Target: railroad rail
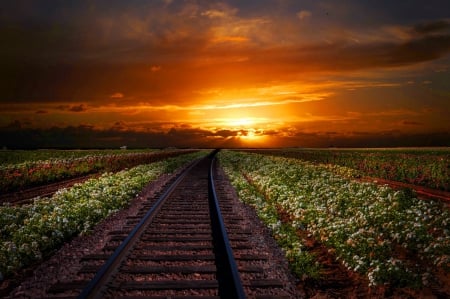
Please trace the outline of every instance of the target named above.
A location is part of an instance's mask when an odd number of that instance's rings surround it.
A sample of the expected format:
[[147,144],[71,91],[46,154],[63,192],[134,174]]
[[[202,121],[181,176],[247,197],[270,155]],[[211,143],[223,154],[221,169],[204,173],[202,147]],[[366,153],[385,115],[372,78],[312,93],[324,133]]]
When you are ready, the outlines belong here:
[[59,180],[50,183],[46,183],[36,186],[26,186],[18,190],[4,191],[6,190],[0,190],[0,205],[3,203],[8,203],[14,205],[20,205],[30,203],[32,203],[37,197],[42,198],[51,196],[59,190],[63,188],[67,188],[71,187],[77,183],[81,183],[89,179],[99,177],[104,171],[116,172],[139,165],[139,163],[150,163],[162,160],[166,158],[173,157],[197,151],[195,150],[182,150],[178,151],[163,153],[157,153],[153,154],[146,159],[146,161],[135,161],[131,163],[122,165],[118,167],[110,169],[106,169],[93,173]]
[[110,239],[100,253],[83,257],[84,264],[79,273],[79,279],[75,281],[55,283],[48,291],[50,297],[79,298],[227,298],[289,298],[282,281],[270,278],[264,265],[267,261],[267,256],[262,252],[254,253],[254,247],[247,241],[253,233],[240,225],[243,219],[233,211],[232,203],[225,200],[219,202],[216,190],[214,176],[216,150],[208,156],[195,162],[172,181],[157,198],[149,200],[146,210],[142,210],[138,216],[129,218],[128,227],[110,233]]
[[40,186],[33,187],[18,191],[8,193],[4,194],[0,194],[0,204],[4,203],[8,203],[14,205],[20,205],[30,203],[38,196],[42,198],[51,196],[59,190],[63,188],[67,188],[71,187],[77,183],[80,183],[92,178],[100,177],[100,174],[96,173],[69,179]]

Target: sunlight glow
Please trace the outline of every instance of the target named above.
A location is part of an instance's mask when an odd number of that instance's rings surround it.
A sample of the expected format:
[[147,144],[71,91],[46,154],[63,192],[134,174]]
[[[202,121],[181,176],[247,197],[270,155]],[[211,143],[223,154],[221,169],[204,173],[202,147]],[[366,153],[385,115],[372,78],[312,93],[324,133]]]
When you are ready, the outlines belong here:
[[249,118],[238,118],[236,119],[230,119],[226,125],[230,127],[247,127],[251,125],[255,124],[255,121]]

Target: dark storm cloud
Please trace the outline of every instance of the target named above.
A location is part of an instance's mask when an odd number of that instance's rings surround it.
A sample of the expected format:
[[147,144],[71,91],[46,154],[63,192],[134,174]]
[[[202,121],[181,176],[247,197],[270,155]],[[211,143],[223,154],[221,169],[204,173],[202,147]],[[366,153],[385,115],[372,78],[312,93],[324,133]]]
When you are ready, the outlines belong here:
[[426,23],[421,23],[414,26],[413,29],[416,32],[420,34],[425,34],[437,32],[440,32],[450,28],[450,21],[446,20],[439,20],[435,21],[431,21]]
[[139,132],[114,128],[101,130],[89,125],[71,126],[62,128],[58,127],[54,127],[47,129],[22,128],[22,124],[18,121],[0,129],[0,146],[15,149],[58,148],[117,148],[121,146],[126,145],[131,148],[143,147],[158,148],[162,148],[171,146],[184,147],[213,147],[217,146],[217,140],[209,140],[205,137],[212,136],[213,133],[200,129],[193,128],[189,129],[173,129],[168,132]]
[[341,17],[346,17],[345,22],[352,26],[370,26],[382,24],[412,24],[418,21],[425,21],[433,19],[441,19],[450,17],[448,13],[450,6],[449,2],[445,0],[429,0],[425,1],[421,0],[397,1],[385,0],[371,1],[373,0],[354,0],[332,1],[315,1],[311,0],[324,8],[329,8],[328,11],[331,16],[336,14]]
[[423,123],[415,121],[405,120],[404,120],[400,122],[402,123],[400,124],[410,126],[412,125],[413,126],[423,126]]
[[77,104],[75,105],[58,105],[54,107],[56,110],[74,112],[83,112],[88,110],[86,106],[83,104]]
[[[209,99],[201,93],[206,90],[234,90],[242,88],[290,84],[304,77],[313,80],[338,80],[359,71],[369,78],[378,71],[389,73],[395,83],[401,81],[394,71],[401,67],[426,67],[446,60],[450,53],[450,2],[437,0],[388,1],[350,0],[336,1],[252,0],[246,1],[232,0],[224,1],[194,0],[190,1],[138,0],[121,1],[117,0],[7,0],[2,1],[0,15],[0,107],[5,124],[11,125],[0,129],[2,141],[9,147],[115,147],[125,145],[140,147],[189,146],[211,146],[221,143],[230,146],[239,146],[239,136],[248,136],[250,131],[219,128],[214,132],[189,126],[173,125],[192,118],[179,112],[178,119],[163,116],[146,128],[138,124],[143,119],[130,121],[130,116],[120,112],[123,107],[163,107],[189,107]],[[390,133],[356,132],[350,137],[341,132],[293,133],[288,130],[257,131],[250,133],[278,138],[284,134],[299,144],[327,146],[331,144],[345,146],[370,144],[370,138],[395,142],[414,143],[412,137]],[[59,124],[63,115],[70,115],[74,127],[33,129],[26,116],[35,123]],[[422,136],[426,146],[449,136],[431,132],[430,137]],[[101,125],[95,111],[113,111]],[[398,117],[396,125],[411,128],[420,126]],[[424,78],[422,82],[434,82],[426,85],[438,93],[437,78]],[[448,72],[439,73],[442,82],[447,82]],[[77,125],[82,122],[93,123],[96,127]],[[319,77],[330,72],[334,78]],[[285,101],[293,100],[296,95],[289,95]],[[278,94],[276,101],[285,100]]]
[[[62,128],[56,127],[44,129],[23,128],[21,121],[14,121],[10,125],[0,128],[0,146],[15,149],[58,148],[117,148],[126,144],[129,148],[140,148],[144,147],[161,148],[172,146],[183,147],[243,147],[242,140],[237,137],[237,132],[231,131],[212,132],[197,128],[174,128],[167,132],[139,132],[125,129],[119,125],[105,130],[97,129],[91,125],[70,126]],[[355,131],[348,134],[335,134],[335,132],[298,132],[288,137],[280,137],[280,132],[272,132],[279,137],[284,146],[321,147],[378,147],[401,146],[450,146],[450,132],[408,133],[403,133],[396,130],[376,132]]]
[[[326,1],[319,4],[315,1],[230,1],[221,3],[206,1],[30,1],[19,0],[5,2],[0,17],[0,64],[0,89],[6,101],[26,102],[39,101],[77,101],[81,98],[91,101],[105,101],[117,85],[124,94],[143,97],[155,102],[170,98],[175,102],[182,98],[175,90],[191,91],[216,84],[217,79],[224,84],[231,84],[246,80],[250,83],[296,74],[299,69],[303,71],[342,71],[410,65],[439,58],[448,54],[450,48],[449,21],[441,16],[449,3],[436,1],[399,3],[384,1],[346,1],[337,3]],[[311,19],[325,22],[331,31],[335,26],[361,26],[367,18],[380,22],[369,26],[380,28],[386,24],[381,16],[395,16],[397,24],[412,24],[406,13],[439,19],[425,21],[416,17],[409,30],[417,35],[408,40],[352,43],[345,41],[335,41],[331,44],[315,42],[311,44],[291,42],[289,46],[280,47],[278,41],[260,40],[258,33],[275,35],[289,30],[279,20],[289,20],[294,24],[299,21],[295,15],[302,9],[311,9]],[[213,29],[224,25],[219,22],[222,13],[236,22],[234,30],[250,30],[245,20],[270,22],[272,32],[256,32],[250,36],[255,44],[238,46],[230,44],[208,48]],[[246,57],[246,61],[236,62],[234,57]],[[237,71],[245,74],[236,80]],[[325,26],[319,26],[318,37]],[[155,66],[159,66],[157,72],[152,72]],[[327,17],[323,11],[327,12],[332,16]],[[272,68],[284,73],[273,72]]]
[[82,104],[78,105],[72,106],[68,109],[68,111],[75,112],[82,112],[87,110],[85,106]]
[[220,130],[214,133],[215,136],[218,136],[226,138],[230,137],[234,137],[238,136],[238,132],[233,130]]
[[262,51],[254,58],[255,65],[265,67],[281,68],[287,70],[302,66],[302,70],[340,71],[392,67],[410,65],[443,57],[450,53],[450,34],[447,35],[427,36],[406,41],[392,42],[385,42],[361,44],[350,44],[345,42],[337,43],[333,45],[318,45],[303,47],[281,48]]
[[438,131],[426,133],[403,133],[395,130],[390,131],[374,132],[356,131],[346,134],[325,134],[322,132],[312,132],[304,133],[300,132],[286,139],[283,143],[287,146],[316,147],[352,147],[361,148],[392,147],[421,147],[426,146],[430,147],[437,146],[450,146],[450,132],[442,131]]

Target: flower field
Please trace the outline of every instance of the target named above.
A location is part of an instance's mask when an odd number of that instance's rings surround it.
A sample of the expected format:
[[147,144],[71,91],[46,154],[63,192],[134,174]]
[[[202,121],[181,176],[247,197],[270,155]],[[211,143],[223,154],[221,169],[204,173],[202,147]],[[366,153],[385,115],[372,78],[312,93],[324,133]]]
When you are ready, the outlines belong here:
[[[356,272],[367,277],[370,286],[385,285],[396,287],[418,287],[439,283],[441,274],[448,275],[450,271],[450,212],[440,202],[419,200],[409,191],[396,191],[385,186],[351,180],[348,176],[338,174],[352,171],[347,168],[334,165],[332,170],[329,166],[294,159],[239,152],[223,151],[219,154],[221,164],[237,190],[241,200],[255,207],[258,214],[273,231],[276,239],[284,250],[298,276],[315,277],[320,271],[312,256],[306,251],[300,236],[296,231],[305,231],[327,247],[329,251],[350,271]],[[281,212],[289,215],[281,220]]]
[[101,149],[84,150],[70,150],[48,149],[43,149],[39,150],[0,150],[0,165],[12,164],[16,164],[26,162],[38,161],[42,160],[61,159],[70,159],[81,158],[87,156],[116,155],[128,153],[155,153],[161,151],[154,149],[129,149],[125,150],[115,149],[107,149],[99,150]]
[[[5,156],[6,152],[0,152],[4,160],[10,162],[0,165],[0,193],[12,192],[25,188],[55,182],[62,180],[99,172],[115,171],[136,166],[142,164],[150,163],[155,161],[185,153],[192,152],[187,150],[159,151],[129,151],[115,151],[18,151],[20,152],[7,151],[14,154],[7,160]],[[12,161],[18,161],[15,163],[10,163]],[[38,160],[41,158],[45,160]]]
[[162,174],[171,172],[185,164],[205,154],[204,152],[198,152],[171,158],[149,164],[142,165],[115,173],[105,173],[97,179],[91,179],[81,184],[77,184],[69,189],[63,189],[59,191],[50,198],[36,198],[34,203],[21,206],[14,206],[4,205],[0,207],[0,281],[15,271],[36,261],[41,259],[50,252],[58,248],[66,241],[78,234],[87,232],[97,223],[112,213],[126,206],[141,190],[147,184]]
[[259,150],[256,152],[272,155],[299,159],[317,163],[333,164],[346,167],[351,168],[357,171],[359,176],[364,176],[375,177],[447,191],[450,191],[450,148],[422,149],[415,149],[313,149],[315,150],[303,149],[271,150]]

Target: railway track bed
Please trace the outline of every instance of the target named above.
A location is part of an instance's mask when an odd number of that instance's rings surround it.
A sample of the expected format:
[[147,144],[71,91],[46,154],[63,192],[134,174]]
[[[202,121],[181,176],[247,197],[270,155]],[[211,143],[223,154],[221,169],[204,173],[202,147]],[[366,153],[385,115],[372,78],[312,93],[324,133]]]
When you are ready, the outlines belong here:
[[12,192],[0,195],[0,204],[7,203],[14,205],[19,205],[28,203],[32,202],[34,198],[38,197],[50,197],[59,190],[63,188],[67,188],[71,187],[77,183],[81,183],[91,178],[99,177],[101,174],[91,174],[89,175],[83,176],[69,179],[62,181],[40,186],[25,189],[20,191]]
[[[210,168],[209,158],[200,161],[188,171],[166,179],[166,183],[158,189],[153,187],[149,195],[138,201],[130,213],[122,215],[122,220],[112,225],[106,230],[94,232],[96,245],[90,248],[78,249],[76,261],[72,261],[71,269],[54,269],[54,272],[61,271],[65,274],[55,276],[45,283],[39,282],[36,276],[12,292],[10,296],[15,298],[28,297],[33,290],[30,286],[41,286],[35,290],[36,297],[49,298],[227,298],[297,298],[295,283],[287,268],[287,263],[274,241],[269,238],[265,228],[257,221],[255,215],[249,216],[250,210],[240,203],[224,176],[215,168]],[[210,223],[216,223],[210,190],[208,190],[208,169],[213,169],[214,189],[223,218],[221,224],[225,229],[225,237],[229,240],[228,251],[222,248],[217,226]],[[56,263],[52,259],[64,259],[64,249],[48,262],[54,268]],[[46,265],[42,265],[35,273],[44,273]],[[229,274],[229,268],[234,266],[237,273]]]

